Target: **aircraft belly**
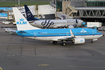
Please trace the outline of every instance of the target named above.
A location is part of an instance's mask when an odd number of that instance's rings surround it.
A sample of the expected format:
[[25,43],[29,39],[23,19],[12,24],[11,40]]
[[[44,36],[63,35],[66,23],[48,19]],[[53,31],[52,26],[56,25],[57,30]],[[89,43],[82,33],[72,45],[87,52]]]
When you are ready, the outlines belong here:
[[49,41],[50,41],[55,37],[37,37],[34,39],[38,40]]
[[71,36],[62,36],[60,37],[56,36],[54,37],[26,37],[29,38],[39,40],[48,41],[52,41],[56,39],[56,41],[59,39],[69,37]]
[[[54,40],[58,41],[60,39],[66,38],[70,38],[72,36],[62,36],[60,37],[56,36],[54,37],[25,37],[27,38],[36,39],[36,40],[49,41],[56,41]],[[103,35],[89,35],[85,36],[74,36],[76,37],[80,37],[86,39],[96,39],[101,37]]]
[[26,37],[29,38],[37,40],[47,41],[51,41],[54,37]]
[[96,39],[101,37],[103,35],[89,35],[85,36],[75,36],[77,37],[81,37],[87,39]]

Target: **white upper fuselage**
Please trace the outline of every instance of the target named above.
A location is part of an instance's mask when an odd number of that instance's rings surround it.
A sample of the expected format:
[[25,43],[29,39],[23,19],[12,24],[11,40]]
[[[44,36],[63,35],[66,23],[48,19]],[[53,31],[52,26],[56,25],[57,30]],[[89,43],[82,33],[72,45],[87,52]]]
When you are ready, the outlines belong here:
[[66,19],[64,20],[38,20],[31,23],[31,25],[41,28],[53,28],[64,27],[68,27],[70,25],[74,25],[81,26],[83,21],[78,19]]

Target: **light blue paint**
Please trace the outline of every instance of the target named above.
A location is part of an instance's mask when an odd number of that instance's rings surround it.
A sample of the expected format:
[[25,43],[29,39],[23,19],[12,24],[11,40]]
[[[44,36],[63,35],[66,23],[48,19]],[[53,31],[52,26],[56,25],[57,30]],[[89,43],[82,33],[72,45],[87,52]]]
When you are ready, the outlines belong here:
[[83,22],[82,25],[85,25],[87,23]]
[[[0,10],[5,10],[3,11],[12,10],[12,7],[0,7]],[[0,13],[0,17],[7,17],[7,14],[5,13]]]
[[10,7],[0,7],[0,10],[5,10],[3,11],[12,10],[12,8]]
[[7,14],[5,13],[0,13],[0,17],[7,17]]
[[[35,30],[28,30],[20,31],[16,31],[17,35],[30,37],[34,37],[36,35],[38,37],[51,37],[60,36],[58,37],[63,36],[71,36],[70,31],[70,29],[39,29]],[[95,29],[81,28],[73,28],[71,29],[74,35],[77,36],[82,36],[93,35],[101,35],[103,34],[99,32]],[[86,32],[81,32],[83,30]],[[94,31],[94,34],[93,33]]]
[[21,18],[22,19],[18,19],[21,20],[16,23],[20,25],[27,24],[27,21],[23,21],[25,20]]

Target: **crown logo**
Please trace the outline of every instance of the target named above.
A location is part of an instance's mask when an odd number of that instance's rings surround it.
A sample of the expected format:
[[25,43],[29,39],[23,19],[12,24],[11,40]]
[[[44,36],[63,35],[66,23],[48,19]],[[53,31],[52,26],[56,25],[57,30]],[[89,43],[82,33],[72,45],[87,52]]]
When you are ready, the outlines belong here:
[[88,32],[86,30],[82,29],[81,32]]
[[23,21],[25,20],[22,18],[18,20],[21,20],[16,23],[22,25],[23,24],[27,24],[27,21]]

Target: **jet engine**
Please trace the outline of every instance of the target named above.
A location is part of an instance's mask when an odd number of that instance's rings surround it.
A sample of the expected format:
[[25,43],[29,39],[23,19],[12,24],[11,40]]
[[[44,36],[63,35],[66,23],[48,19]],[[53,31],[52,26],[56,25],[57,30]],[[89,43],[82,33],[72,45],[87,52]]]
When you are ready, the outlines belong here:
[[74,38],[73,41],[74,44],[81,44],[85,43],[85,39],[83,38]]

